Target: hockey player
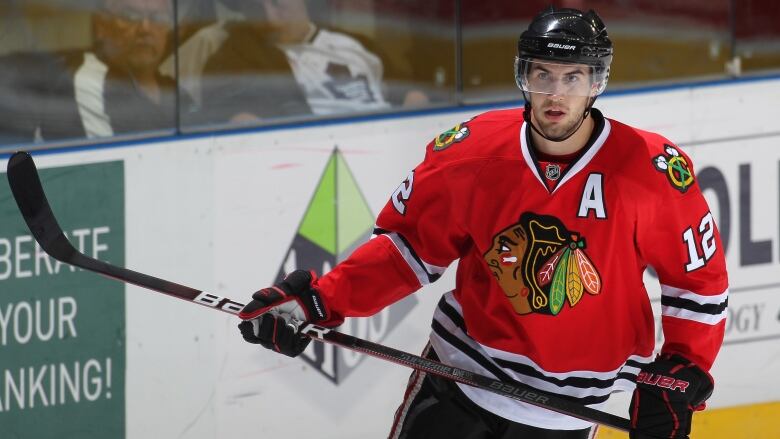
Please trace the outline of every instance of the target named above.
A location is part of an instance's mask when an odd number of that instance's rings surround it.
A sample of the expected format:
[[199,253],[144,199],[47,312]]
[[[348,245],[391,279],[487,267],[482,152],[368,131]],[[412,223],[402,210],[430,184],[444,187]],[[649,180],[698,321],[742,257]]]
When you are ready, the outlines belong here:
[[[698,186],[690,159],[668,139],[606,118],[592,105],[607,84],[614,48],[597,13],[551,8],[540,13],[520,37],[515,68],[517,82],[525,97],[525,108],[486,112],[436,137],[427,147],[425,159],[400,185],[377,218],[375,236],[320,279],[305,271],[292,272],[278,285],[258,291],[242,312],[241,332],[248,341],[291,356],[299,355],[309,341],[290,324],[293,318],[337,326],[345,317],[370,315],[438,278],[452,261],[459,260],[455,289],[442,297],[434,314],[429,344],[424,356],[506,381],[516,380],[597,408],[615,391],[634,390],[629,411],[633,438],[688,438],[693,411],[702,408],[714,387],[708,372],[723,341],[728,285],[723,248],[712,216]],[[595,435],[595,427],[586,422],[417,371],[412,376],[391,428],[390,438],[587,438]],[[661,284],[664,344],[654,356],[655,322],[642,276],[648,265],[654,268]]]

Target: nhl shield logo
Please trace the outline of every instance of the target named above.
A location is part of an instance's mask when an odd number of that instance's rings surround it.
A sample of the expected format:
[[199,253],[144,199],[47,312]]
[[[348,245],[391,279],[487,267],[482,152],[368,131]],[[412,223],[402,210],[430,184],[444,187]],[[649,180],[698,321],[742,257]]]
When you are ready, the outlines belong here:
[[560,166],[556,164],[548,164],[545,168],[545,176],[548,180],[555,181],[560,177],[561,171]]

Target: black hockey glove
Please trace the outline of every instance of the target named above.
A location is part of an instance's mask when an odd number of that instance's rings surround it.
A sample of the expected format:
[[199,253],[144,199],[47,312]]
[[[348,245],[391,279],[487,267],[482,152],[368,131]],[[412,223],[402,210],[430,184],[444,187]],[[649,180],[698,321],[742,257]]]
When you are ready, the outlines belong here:
[[321,324],[326,321],[327,326],[335,326],[342,321],[333,322],[326,306],[315,287],[316,275],[310,271],[297,270],[288,274],[282,282],[271,287],[260,290],[254,293],[250,302],[239,312],[239,317],[244,320],[238,325],[243,337],[247,342],[261,345],[267,348],[291,357],[296,357],[305,350],[312,339],[298,332],[298,324],[304,321]]
[[630,439],[672,438],[677,439],[689,437],[693,412],[704,408],[704,403],[712,393],[714,386],[711,376],[693,363],[678,354],[661,354],[655,360],[644,367],[637,377],[637,386],[633,394],[630,406],[631,433]]

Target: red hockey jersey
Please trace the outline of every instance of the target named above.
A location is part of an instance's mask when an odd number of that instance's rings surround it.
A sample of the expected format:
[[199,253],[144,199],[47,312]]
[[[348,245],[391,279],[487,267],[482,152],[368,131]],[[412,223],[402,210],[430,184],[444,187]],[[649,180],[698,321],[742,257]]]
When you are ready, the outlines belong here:
[[[408,175],[377,218],[375,237],[318,281],[318,287],[334,313],[341,316],[368,316],[436,279],[454,260],[459,260],[455,289],[441,299],[432,322],[431,344],[443,362],[501,379],[521,381],[543,390],[575,398],[588,406],[603,403],[614,390],[630,390],[641,365],[651,361],[655,342],[654,318],[642,276],[647,266],[654,267],[662,287],[663,351],[680,353],[708,371],[722,343],[726,313],[728,280],[722,246],[713,218],[697,184],[690,159],[666,138],[607,119],[594,110],[597,128],[581,155],[556,176],[556,168],[541,169],[535,157],[521,109],[487,112],[440,135],[428,145],[425,160]],[[544,428],[564,429],[587,428],[587,423],[463,385],[462,390],[477,404],[505,418]],[[558,181],[552,189],[545,184],[545,178]]]

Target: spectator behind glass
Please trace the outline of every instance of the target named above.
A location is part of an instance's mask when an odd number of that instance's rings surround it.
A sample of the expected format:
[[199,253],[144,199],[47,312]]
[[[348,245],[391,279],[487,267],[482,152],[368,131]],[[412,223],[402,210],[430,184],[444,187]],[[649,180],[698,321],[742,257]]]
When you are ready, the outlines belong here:
[[93,16],[93,25],[95,52],[84,52],[82,62],[75,72],[74,79],[75,94],[81,118],[87,137],[101,137],[124,133],[169,129],[175,128],[176,114],[175,81],[158,73],[159,65],[169,47],[173,21],[171,0],[105,0],[103,9]]
[[[354,38],[344,33],[320,28],[312,22],[305,0],[234,0],[224,3],[242,14],[247,20],[240,22],[220,22],[202,29],[180,48],[181,64],[194,65],[193,59],[209,52],[208,48],[219,47],[205,65],[202,91],[204,120],[211,122],[244,122],[279,117],[313,114],[326,115],[350,112],[381,110],[390,106],[382,93],[383,61]],[[192,90],[196,97],[199,90]]]
[[273,42],[285,53],[296,80],[303,90],[309,105],[315,114],[322,115],[347,112],[383,109],[389,106],[382,95],[382,81],[383,67],[381,59],[373,53],[367,50],[354,38],[346,34],[317,27],[311,20],[304,0],[262,0],[261,2],[267,17]]
[[171,78],[160,75],[158,69],[161,60],[168,50],[172,26],[172,0],[102,0],[102,6],[92,17],[93,49],[59,54],[22,54],[14,56],[15,63],[29,73],[42,68],[45,74],[21,76],[17,68],[15,82],[23,86],[24,94],[43,104],[29,110],[23,135],[16,134],[13,140],[54,140],[86,137],[94,138],[141,132],[174,129],[176,122],[176,94],[175,83]]

